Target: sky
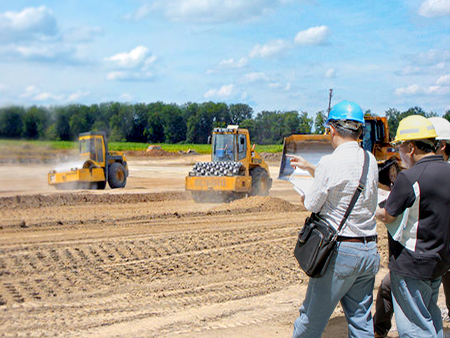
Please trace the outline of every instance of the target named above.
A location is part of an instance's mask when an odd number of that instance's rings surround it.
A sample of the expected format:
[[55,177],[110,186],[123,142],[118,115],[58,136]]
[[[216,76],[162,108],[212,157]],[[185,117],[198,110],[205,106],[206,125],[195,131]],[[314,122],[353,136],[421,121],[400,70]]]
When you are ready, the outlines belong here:
[[333,89],[332,105],[346,99],[357,103],[364,109],[381,116],[391,107],[403,111],[415,105],[441,116],[450,109],[450,0],[228,0],[91,0],[4,1],[0,2],[0,106],[63,105],[71,103],[90,104],[113,101],[135,103],[149,103],[159,101],[166,103],[206,102],[247,103],[256,113],[266,110],[307,112],[312,115],[327,108],[329,89]]

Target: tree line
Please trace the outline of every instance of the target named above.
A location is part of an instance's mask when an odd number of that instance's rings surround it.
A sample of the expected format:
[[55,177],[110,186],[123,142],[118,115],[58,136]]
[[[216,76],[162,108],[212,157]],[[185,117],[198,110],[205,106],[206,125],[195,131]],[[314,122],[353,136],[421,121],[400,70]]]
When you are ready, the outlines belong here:
[[[259,144],[281,144],[284,137],[294,133],[324,133],[323,125],[327,115],[324,111],[316,112],[313,118],[306,112],[290,111],[263,111],[256,114],[248,104],[232,104],[208,102],[200,103],[188,103],[181,105],[158,102],[146,104],[142,103],[133,104],[113,102],[92,105],[72,104],[61,106],[33,106],[29,107],[13,106],[0,108],[0,138],[6,139],[55,140],[75,140],[79,133],[90,131],[105,131],[110,141],[121,141],[151,143],[206,143],[214,127],[224,127],[230,124],[239,125],[244,128],[248,128],[253,142]],[[412,114],[419,114],[428,117],[437,115],[433,113],[427,113],[418,106],[402,112],[390,107],[385,113],[388,118],[391,136],[393,136],[401,119]],[[444,117],[450,120],[450,110],[445,113]]]

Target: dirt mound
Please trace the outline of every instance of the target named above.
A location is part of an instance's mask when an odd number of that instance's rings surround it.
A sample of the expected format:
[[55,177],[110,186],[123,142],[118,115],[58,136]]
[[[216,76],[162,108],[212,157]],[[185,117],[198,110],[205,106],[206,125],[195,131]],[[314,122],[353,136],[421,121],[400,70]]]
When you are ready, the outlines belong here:
[[172,152],[170,152],[160,149],[151,149],[153,150],[145,151],[126,151],[125,154],[126,156],[135,157],[170,157],[179,156],[180,154]]
[[276,153],[260,153],[261,156],[265,161],[270,162],[279,162],[281,161],[282,153],[280,152]]
[[53,149],[48,146],[23,145],[17,144],[19,145],[12,145],[8,147],[0,147],[0,163],[5,164],[17,164],[15,163],[26,164],[54,163],[67,161],[77,154],[77,150],[69,149]]
[[230,212],[237,212],[239,213],[243,211],[248,212],[284,212],[303,211],[307,210],[301,206],[297,206],[279,198],[267,196],[266,197],[256,196],[252,197],[236,200],[230,203],[223,205],[218,206],[212,209],[211,208],[211,212],[218,212],[226,210]]
[[87,204],[132,204],[146,202],[152,202],[174,200],[186,200],[191,198],[189,193],[182,192],[163,192],[159,193],[119,194],[102,194],[80,193],[66,193],[46,195],[39,194],[37,195],[28,195],[8,197],[0,197],[0,209],[22,209],[55,206],[69,206]]

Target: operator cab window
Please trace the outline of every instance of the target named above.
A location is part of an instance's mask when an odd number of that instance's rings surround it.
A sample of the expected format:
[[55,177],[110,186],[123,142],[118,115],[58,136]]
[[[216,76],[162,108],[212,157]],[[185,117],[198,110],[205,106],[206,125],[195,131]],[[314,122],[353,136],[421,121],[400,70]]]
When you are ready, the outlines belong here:
[[99,162],[103,162],[103,157],[102,140],[100,138],[96,138],[96,161]]
[[240,160],[246,157],[247,149],[246,135],[239,135],[238,148],[238,152],[239,154],[238,159]]
[[370,121],[366,121],[365,126],[364,124],[362,135],[363,145],[363,149],[367,151],[372,152],[374,144],[374,139],[375,133],[373,129],[373,125]]
[[226,161],[235,161],[234,135],[230,134],[215,134],[213,137],[213,162]]

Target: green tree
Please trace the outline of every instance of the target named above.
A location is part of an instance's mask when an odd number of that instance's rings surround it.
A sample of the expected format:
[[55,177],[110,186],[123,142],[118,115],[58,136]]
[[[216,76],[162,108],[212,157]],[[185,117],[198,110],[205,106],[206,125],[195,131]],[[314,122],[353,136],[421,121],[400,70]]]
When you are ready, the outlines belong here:
[[198,135],[199,135],[198,130],[200,122],[200,119],[198,115],[199,105],[196,103],[189,103],[181,107],[184,113],[186,120],[186,129],[187,127],[186,136],[186,143],[200,143]]
[[148,116],[147,127],[144,132],[145,135],[148,141],[154,143],[160,143],[164,142],[164,134],[163,123],[160,117],[164,104],[161,102],[155,102],[157,103],[152,103],[148,105]]
[[50,120],[49,112],[43,107],[31,106],[25,113],[23,117],[23,131],[22,136],[28,139],[34,139],[45,138],[45,134],[49,124]]
[[249,106],[246,104],[230,104],[229,109],[230,123],[236,125],[240,125],[241,122],[248,119],[251,119],[253,114],[253,109]]
[[25,113],[24,108],[16,106],[9,107],[3,108],[0,111],[0,136],[6,138],[20,138],[22,134],[23,128],[23,117]]
[[450,110],[447,110],[445,114],[442,116],[449,121],[450,121]]
[[69,124],[72,135],[76,136],[81,133],[88,132],[92,130],[92,126],[95,122],[95,118],[92,114],[90,108],[84,105],[71,105],[71,115],[69,119]]
[[370,109],[367,109],[364,114],[364,116],[368,116],[369,117],[374,116],[374,113],[373,115]]
[[56,140],[61,140],[65,141],[72,140],[72,135],[69,122],[70,118],[70,116],[68,110],[64,107],[56,107],[55,110],[56,117],[55,130],[56,136]]
[[111,127],[111,132],[110,137],[111,141],[119,141],[124,142],[128,140],[131,136],[132,131],[133,127],[133,107],[129,104],[123,104],[117,103],[119,107],[117,112],[117,113],[111,116],[109,123]]
[[300,120],[299,115],[297,111],[292,111],[290,112],[286,112],[282,114],[281,118],[283,122],[283,127],[282,136],[284,137],[290,135],[294,133],[298,133],[300,128]]
[[325,129],[324,125],[326,121],[327,117],[324,112],[325,111],[320,111],[318,112],[317,112],[315,117],[314,124],[315,131],[313,132],[316,134],[323,134],[325,133]]
[[132,127],[131,134],[128,141],[137,142],[147,142],[147,137],[144,132],[148,127],[148,122],[149,110],[147,105],[143,103],[133,105],[133,122]]
[[308,117],[308,115],[306,112],[302,112],[301,116],[300,117],[299,132],[303,134],[307,134],[311,133],[311,129],[313,124],[313,119]]
[[186,122],[180,109],[177,105],[173,104],[169,105],[165,105],[161,112],[161,117],[164,133],[164,142],[169,143],[178,143],[186,140]]
[[282,113],[275,111],[263,111],[260,113],[258,113],[255,119],[255,123],[256,137],[256,143],[261,144],[280,144],[283,140],[283,118]]
[[256,129],[256,124],[255,120],[251,119],[244,119],[240,124],[240,128],[243,128],[248,130],[250,135],[250,138],[252,143],[256,143],[257,132]]
[[427,117],[427,115],[425,111],[421,108],[416,106],[417,107],[412,107],[407,110],[403,112],[401,112],[394,108],[389,108],[386,112],[385,110],[385,114],[388,119],[389,133],[391,138],[394,138],[396,134],[396,131],[401,120],[408,116],[413,115],[421,115]]

